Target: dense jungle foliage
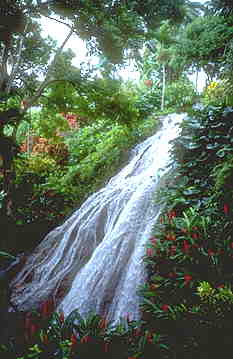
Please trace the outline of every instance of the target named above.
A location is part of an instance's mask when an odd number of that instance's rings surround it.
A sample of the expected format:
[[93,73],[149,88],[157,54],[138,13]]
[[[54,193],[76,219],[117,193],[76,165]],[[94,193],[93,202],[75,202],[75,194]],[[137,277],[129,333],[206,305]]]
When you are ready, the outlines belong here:
[[[151,358],[172,359],[215,358],[232,352],[233,310],[233,237],[233,152],[232,19],[233,7],[229,1],[213,0],[204,5],[181,0],[176,2],[167,0],[154,1],[100,1],[30,1],[6,0],[0,7],[0,209],[1,236],[0,241],[0,350],[2,357],[15,359],[90,358],[144,359]],[[36,312],[6,312],[10,299],[9,283],[23,262],[22,253],[28,255],[50,229],[59,224],[92,193],[105,184],[127,160],[130,148],[160,128],[165,113],[187,112],[179,137],[173,141],[172,156],[173,166],[165,180],[165,185],[154,199],[163,209],[145,248],[144,260],[148,275],[147,282],[140,288],[142,319],[136,323],[125,317],[114,329],[105,318],[93,313],[84,320],[76,310],[65,319],[63,313],[57,313],[52,298],[41,304]],[[78,68],[72,65],[73,52],[60,47],[50,38],[42,38],[39,20],[41,16],[55,17],[58,21],[66,22],[71,34],[76,33],[87,42],[91,54],[101,56],[99,66],[91,68],[83,65]],[[118,73],[127,57],[133,58],[140,77],[138,82],[124,80]],[[197,89],[200,70],[206,74],[206,85],[202,91]],[[190,73],[196,74],[196,84],[190,81]],[[12,15],[16,21],[11,25]]]

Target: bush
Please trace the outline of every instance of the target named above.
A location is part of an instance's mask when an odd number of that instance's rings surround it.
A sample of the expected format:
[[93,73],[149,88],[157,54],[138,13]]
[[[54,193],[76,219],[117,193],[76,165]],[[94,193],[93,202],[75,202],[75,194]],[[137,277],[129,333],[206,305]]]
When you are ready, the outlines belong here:
[[184,358],[220,358],[222,345],[232,351],[233,294],[232,296],[233,275],[231,270],[233,254],[233,226],[231,185],[232,171],[231,154],[232,108],[206,107],[201,110],[194,111],[192,115],[183,122],[181,134],[174,142],[173,152],[174,168],[171,181],[168,175],[166,188],[161,192],[159,198],[166,206],[160,217],[159,223],[155,225],[153,235],[148,244],[145,259],[148,272],[148,281],[140,291],[144,297],[142,307],[144,319],[149,330],[158,332],[165,337],[165,343],[169,348],[168,358],[180,357]]

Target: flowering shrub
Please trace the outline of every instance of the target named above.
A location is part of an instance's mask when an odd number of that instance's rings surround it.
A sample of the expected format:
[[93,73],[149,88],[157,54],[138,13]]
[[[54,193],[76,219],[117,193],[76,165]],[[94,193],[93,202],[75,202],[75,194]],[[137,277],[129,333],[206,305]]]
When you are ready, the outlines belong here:
[[22,329],[18,336],[10,339],[10,343],[0,346],[0,352],[7,357],[14,359],[18,358],[27,359],[32,357],[37,359],[48,358],[76,359],[74,358],[86,359],[96,357],[118,359],[131,359],[141,358],[146,359],[150,358],[151,351],[155,354],[157,358],[161,358],[162,353],[166,351],[166,347],[162,342],[162,336],[143,329],[143,322],[130,321],[129,318],[122,319],[120,323],[113,328],[109,322],[105,317],[92,313],[85,319],[81,317],[76,309],[66,318],[62,312],[58,313],[54,311],[54,302],[50,299],[41,304],[40,308],[36,311],[25,313],[23,318],[21,318],[21,325]]
[[182,134],[174,141],[173,158],[176,163],[176,174],[160,195],[160,201],[166,202],[166,208],[160,217],[160,221],[155,225],[153,235],[147,246],[145,260],[148,272],[148,280],[141,292],[144,298],[142,303],[143,317],[147,322],[147,327],[151,330],[160,333],[166,337],[166,343],[170,349],[169,358],[180,357],[218,358],[221,354],[221,343],[232,352],[233,306],[232,296],[233,278],[232,270],[233,250],[233,229],[231,180],[232,176],[231,153],[232,109],[208,108],[183,122]]
[[204,91],[203,103],[207,104],[208,105],[215,105],[222,104],[225,96],[224,95],[225,90],[224,87],[224,83],[220,83],[215,81],[212,81],[206,88]]

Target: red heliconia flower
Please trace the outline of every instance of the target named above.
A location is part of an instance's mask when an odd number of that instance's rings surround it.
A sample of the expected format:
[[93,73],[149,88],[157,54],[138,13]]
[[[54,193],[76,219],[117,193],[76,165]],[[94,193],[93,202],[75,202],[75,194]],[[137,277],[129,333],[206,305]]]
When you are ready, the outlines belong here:
[[72,347],[76,345],[78,342],[77,338],[73,333],[70,338],[71,344]]
[[170,220],[171,220],[176,217],[176,212],[173,210],[169,212],[168,213],[167,215]]
[[226,203],[225,205],[224,203],[223,210],[226,216],[229,212],[229,207]]
[[146,338],[148,343],[153,343],[153,338],[152,333],[147,333],[147,334]]
[[165,304],[163,304],[161,308],[163,311],[168,311],[169,309],[169,305]]
[[215,252],[213,250],[209,249],[208,250],[208,255],[211,256],[215,255]]
[[197,233],[192,233],[191,236],[193,239],[198,239],[199,238],[199,234]]
[[186,239],[185,241],[184,239],[183,246],[183,251],[186,253],[188,253],[191,246]]
[[184,275],[184,277],[185,285],[190,284],[188,283],[192,280],[192,276],[187,274],[188,275]]
[[153,257],[154,253],[154,250],[151,248],[147,248],[146,253],[147,256],[149,257]]
[[169,232],[166,236],[167,241],[168,240],[175,241],[176,240],[176,236],[174,234],[170,233]]
[[86,343],[90,341],[90,337],[88,335],[85,335],[83,338],[82,336],[81,343]]

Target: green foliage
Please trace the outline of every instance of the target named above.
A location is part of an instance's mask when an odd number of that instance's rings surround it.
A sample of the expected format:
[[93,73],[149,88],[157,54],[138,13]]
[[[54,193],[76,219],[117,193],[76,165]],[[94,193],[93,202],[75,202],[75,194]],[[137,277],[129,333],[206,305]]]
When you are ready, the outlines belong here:
[[[142,121],[135,121],[135,125],[130,129],[126,126],[102,119],[95,122],[91,125],[77,129],[69,130],[64,138],[60,137],[56,142],[35,136],[31,140],[34,144],[28,154],[28,147],[24,142],[21,146],[22,153],[15,162],[16,175],[14,197],[14,217],[17,223],[22,224],[45,219],[57,224],[76,207],[81,204],[86,197],[98,189],[106,182],[127,159],[127,151],[137,142],[154,133],[158,125],[158,120],[152,117]],[[40,127],[38,116],[34,116],[33,130],[43,133],[44,129]]]
[[159,359],[166,350],[166,346],[163,343],[163,338],[158,334],[143,329],[143,322],[130,321],[129,318],[122,318],[115,327],[104,317],[94,313],[90,313],[84,319],[76,309],[65,318],[63,314],[54,312],[51,300],[41,304],[40,310],[26,313],[23,318],[24,324],[21,333],[16,333],[19,335],[10,338],[10,343],[4,344],[0,347],[0,352],[12,359],[28,359],[33,357],[37,359],[48,358],[74,359],[75,358],[90,358],[96,355],[102,358],[125,359],[130,357],[138,358],[142,356],[146,359],[149,359],[151,350],[156,354]]
[[[204,359],[205,357],[218,358],[221,353],[218,346],[221,341],[228,349],[232,351],[232,335],[233,301],[232,289],[233,281],[231,266],[233,253],[232,220],[232,161],[231,148],[232,108],[207,106],[194,110],[182,124],[182,130],[180,135],[173,143],[173,152],[174,168],[165,180],[165,188],[161,193],[159,198],[165,205],[159,221],[154,227],[153,235],[148,242],[145,259],[148,272],[148,282],[140,289],[143,296],[142,310],[147,329],[154,330],[165,336],[165,343],[169,348],[168,358],[180,357],[191,358],[198,356]],[[171,174],[173,178],[169,180]]]
[[171,83],[166,87],[165,94],[165,103],[166,107],[172,107],[180,109],[183,108],[188,105],[191,106],[193,103],[196,95],[193,84],[188,80],[186,79],[182,79],[182,78],[179,80]]

